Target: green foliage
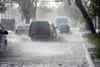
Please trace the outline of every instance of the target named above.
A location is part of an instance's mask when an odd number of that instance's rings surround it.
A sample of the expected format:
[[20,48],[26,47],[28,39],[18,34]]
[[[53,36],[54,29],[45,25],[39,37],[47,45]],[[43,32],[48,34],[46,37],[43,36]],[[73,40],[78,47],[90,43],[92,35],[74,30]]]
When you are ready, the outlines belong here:
[[100,34],[87,34],[86,36],[90,42],[94,45],[96,46],[93,48],[91,48],[92,53],[93,51],[93,55],[95,58],[99,58],[100,60]]
[[40,0],[31,0],[34,2],[38,2]]
[[100,0],[91,0],[92,3],[94,7],[94,11],[95,10],[97,15],[100,17]]
[[70,6],[71,4],[71,0],[68,0],[67,2]]
[[100,0],[90,0],[97,6],[95,7],[100,7]]
[[93,5],[88,5],[90,6],[87,5],[89,1],[90,0],[84,0],[83,3],[84,6],[90,18],[93,19],[95,17],[95,13]]
[[66,0],[64,6],[69,6],[67,5],[71,6],[72,4],[71,5],[71,0]]

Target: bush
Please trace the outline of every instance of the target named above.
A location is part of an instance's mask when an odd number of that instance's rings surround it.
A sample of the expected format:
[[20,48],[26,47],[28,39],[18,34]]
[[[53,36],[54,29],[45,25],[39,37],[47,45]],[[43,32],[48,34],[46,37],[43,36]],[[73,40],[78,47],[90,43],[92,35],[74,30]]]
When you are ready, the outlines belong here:
[[89,33],[91,34],[86,34],[86,36],[90,42],[94,45],[96,46],[93,48],[92,48],[91,52],[92,50],[95,57],[100,59],[100,34],[93,34]]

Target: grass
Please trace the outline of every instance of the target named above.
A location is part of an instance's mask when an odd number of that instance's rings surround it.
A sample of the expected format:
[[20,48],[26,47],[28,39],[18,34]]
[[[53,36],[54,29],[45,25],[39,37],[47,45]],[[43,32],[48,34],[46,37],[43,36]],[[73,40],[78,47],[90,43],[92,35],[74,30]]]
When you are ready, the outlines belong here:
[[88,50],[93,52],[93,54],[91,54],[92,58],[96,58],[100,59],[100,34],[94,34],[88,33],[90,34],[86,34],[85,37],[87,37],[89,41],[90,42],[94,45],[96,46],[93,48],[91,48]]

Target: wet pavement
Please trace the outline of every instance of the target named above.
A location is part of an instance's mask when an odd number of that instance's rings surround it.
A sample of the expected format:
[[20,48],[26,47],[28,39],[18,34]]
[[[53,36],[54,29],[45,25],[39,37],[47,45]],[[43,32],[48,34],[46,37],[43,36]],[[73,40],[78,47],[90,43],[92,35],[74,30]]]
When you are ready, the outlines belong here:
[[80,33],[76,33],[78,32],[76,31],[69,34],[62,34],[60,35],[61,39],[62,40],[54,41],[34,41],[34,40],[32,41],[29,37],[22,35],[24,36],[19,36],[14,34],[14,33],[8,35],[8,48],[6,52],[1,54],[0,55],[0,67],[89,67],[88,62],[86,58],[86,57],[79,34]]

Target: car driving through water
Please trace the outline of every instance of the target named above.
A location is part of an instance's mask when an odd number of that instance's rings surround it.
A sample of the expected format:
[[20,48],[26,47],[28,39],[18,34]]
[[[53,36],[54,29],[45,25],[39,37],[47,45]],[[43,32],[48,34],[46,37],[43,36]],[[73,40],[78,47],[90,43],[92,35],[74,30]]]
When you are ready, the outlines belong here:
[[55,27],[51,22],[45,21],[33,21],[30,26],[29,31],[29,37],[32,39],[40,39],[45,40],[46,39],[47,40],[51,38],[56,38],[57,36],[57,32]]
[[15,31],[16,34],[21,35],[28,35],[29,25],[31,24],[24,24],[20,25],[17,25]]
[[56,24],[58,28],[60,33],[69,33],[70,32],[70,28],[68,20],[66,17],[60,17],[56,18]]

